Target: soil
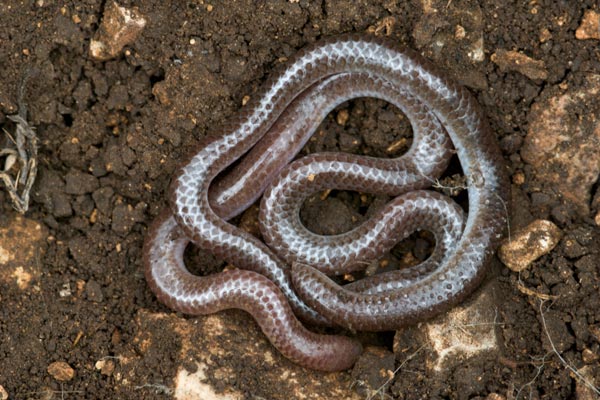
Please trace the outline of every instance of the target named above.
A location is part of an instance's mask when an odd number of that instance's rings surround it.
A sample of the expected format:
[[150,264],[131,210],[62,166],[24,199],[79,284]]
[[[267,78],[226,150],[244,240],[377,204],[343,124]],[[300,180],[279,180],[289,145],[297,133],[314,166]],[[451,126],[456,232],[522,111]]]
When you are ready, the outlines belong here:
[[[598,185],[592,185],[587,215],[551,186],[538,183],[546,165],[534,170],[519,157],[533,104],[550,95],[544,89],[567,83],[572,89],[585,83],[581,74],[600,73],[599,40],[577,40],[574,35],[586,10],[598,8],[594,0],[509,2],[460,0],[436,2],[368,1],[203,1],[169,2],[149,0],[119,2],[124,7],[135,7],[149,21],[138,38],[113,59],[99,62],[89,56],[89,44],[102,19],[105,1],[5,0],[0,5],[0,126],[8,130],[15,128],[6,117],[27,106],[27,118],[39,138],[39,170],[26,219],[15,223],[16,213],[5,190],[0,191],[0,228],[11,227],[8,245],[34,241],[35,250],[24,268],[39,271],[26,286],[0,279],[0,384],[13,399],[62,398],[169,398],[168,394],[143,386],[150,381],[172,386],[178,364],[168,355],[178,347],[170,332],[159,324],[142,324],[163,339],[160,352],[146,354],[126,383],[116,384],[117,372],[97,371],[96,361],[118,356],[131,349],[142,328],[136,318],[140,310],[169,312],[148,290],[141,267],[141,248],[148,225],[165,205],[167,188],[176,168],[203,135],[219,135],[219,126],[242,107],[244,96],[252,96],[273,69],[303,46],[320,38],[344,32],[376,31],[417,50],[443,67],[477,96],[498,138],[512,176],[511,231],[539,218],[554,221],[565,234],[557,247],[518,275],[496,262],[487,280],[495,284],[498,329],[503,344],[496,359],[464,364],[439,376],[428,372],[420,355],[408,360],[385,390],[388,398],[484,398],[493,393],[509,398],[582,398],[582,382],[554,353],[579,370],[586,367],[588,379],[600,386],[600,230],[593,219],[600,207]],[[338,150],[388,157],[387,147],[405,137],[410,144],[410,125],[398,110],[380,101],[360,99],[341,106],[328,117],[303,152]],[[343,192],[310,198],[301,216],[312,231],[330,234],[351,229],[386,199]],[[533,80],[520,73],[499,68],[489,57],[498,49],[516,50],[544,63],[548,77]],[[431,244],[427,236],[417,235],[395,247],[390,264],[395,266],[409,254],[419,260],[427,256]],[[261,387],[260,370],[249,368],[244,379],[227,383],[254,398],[269,398],[278,388]],[[48,366],[57,361],[65,362],[76,372],[73,378],[61,380],[49,373]],[[464,49],[481,37],[486,56],[479,63],[469,60]],[[375,335],[364,340],[392,349],[390,335]],[[406,349],[396,354],[395,367],[406,361]],[[206,259],[191,248],[190,263]],[[467,33],[466,40],[457,40],[459,24]],[[18,233],[39,231],[41,239]],[[19,101],[19,90],[25,79],[23,103]],[[213,386],[223,388],[218,378],[211,376]],[[232,318],[248,318],[241,313],[231,313]],[[410,344],[410,336],[397,339]],[[444,49],[435,45],[446,40]]]

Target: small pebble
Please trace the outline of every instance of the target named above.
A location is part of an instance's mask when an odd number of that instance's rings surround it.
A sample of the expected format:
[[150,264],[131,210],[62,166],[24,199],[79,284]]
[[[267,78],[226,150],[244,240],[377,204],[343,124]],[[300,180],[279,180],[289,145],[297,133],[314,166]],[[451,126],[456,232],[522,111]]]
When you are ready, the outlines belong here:
[[539,39],[541,43],[544,43],[552,39],[552,33],[546,28],[544,28],[540,33]]
[[114,371],[115,367],[115,363],[111,360],[100,360],[96,362],[95,367],[98,370],[100,370],[101,374],[107,376],[111,376]]
[[65,362],[61,361],[57,361],[52,363],[48,366],[47,371],[52,377],[59,381],[69,381],[74,377],[75,373],[74,369],[70,365]]
[[576,38],[580,40],[591,39],[600,39],[600,14],[593,10],[587,10],[584,15],[582,21],[580,25],[577,29],[575,34]]
[[589,349],[585,348],[582,352],[582,359],[585,364],[589,364],[596,363],[599,359],[600,361],[600,355],[595,353]]
[[506,239],[500,247],[498,254],[501,261],[510,269],[516,272],[522,271],[528,267],[534,261],[543,255],[549,253],[558,243],[562,236],[562,231],[552,222],[545,220],[536,220],[521,230],[512,234],[511,240]]
[[2,385],[0,385],[0,400],[7,400],[8,398],[8,392],[6,391]]
[[62,297],[68,297],[72,295],[70,284],[68,282],[64,284],[63,284],[62,288],[59,292],[59,296]]
[[525,176],[523,172],[522,171],[518,171],[512,176],[512,180],[515,185],[520,186],[524,184],[525,182]]
[[336,117],[336,121],[338,125],[343,126],[346,124],[349,118],[349,114],[348,110],[344,109],[338,112]]
[[103,13],[101,25],[96,33],[90,43],[90,55],[95,59],[103,61],[113,58],[119,54],[123,47],[134,42],[146,24],[146,20],[139,12],[136,8],[130,9],[119,6],[115,1],[109,1],[106,6]]

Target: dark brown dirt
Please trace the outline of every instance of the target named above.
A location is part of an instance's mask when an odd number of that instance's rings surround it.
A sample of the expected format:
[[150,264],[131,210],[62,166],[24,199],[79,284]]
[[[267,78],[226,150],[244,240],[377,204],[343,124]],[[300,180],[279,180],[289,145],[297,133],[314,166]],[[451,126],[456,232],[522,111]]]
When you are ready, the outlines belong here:
[[[101,20],[104,1],[4,0],[0,6],[0,126],[11,128],[6,116],[18,112],[18,88],[25,75],[29,75],[25,92],[29,119],[39,138],[40,169],[27,218],[43,224],[45,255],[36,259],[42,274],[25,290],[0,279],[0,383],[13,399],[62,398],[164,398],[169,396],[142,386],[150,381],[171,385],[177,363],[168,355],[178,347],[175,339],[158,324],[143,326],[163,338],[161,352],[149,352],[125,386],[116,372],[104,374],[94,369],[97,361],[139,346],[131,341],[139,334],[135,318],[139,309],[167,311],[147,289],[141,268],[141,248],[147,225],[166,203],[165,192],[175,168],[202,135],[219,133],[218,126],[241,107],[243,97],[252,94],[281,60],[319,37],[383,26],[386,17],[394,17],[391,37],[426,54],[473,91],[484,108],[500,142],[512,175],[524,176],[524,183],[513,185],[512,229],[523,226],[537,217],[554,221],[566,234],[556,249],[518,276],[498,264],[488,278],[496,282],[499,331],[503,344],[498,360],[467,363],[441,377],[429,375],[420,356],[407,362],[388,388],[390,398],[483,398],[493,392],[509,398],[573,399],[580,383],[553,352],[548,334],[564,359],[579,369],[588,364],[593,370],[591,377],[600,386],[598,360],[589,362],[589,354],[600,355],[600,230],[593,220],[600,206],[597,184],[591,215],[582,215],[550,187],[537,185],[531,167],[522,162],[519,151],[528,127],[529,110],[546,87],[563,83],[577,87],[583,73],[600,73],[599,41],[574,39],[584,11],[596,7],[594,0],[510,2],[460,0],[431,2],[441,12],[426,16],[419,1],[260,1],[208,2],[121,1],[122,6],[136,5],[149,22],[141,35],[120,57],[101,63],[89,58],[89,43]],[[382,102],[359,99],[339,108],[350,113],[344,126],[335,122],[336,112],[323,125],[304,151],[339,150],[386,156],[385,148],[405,135],[408,122],[398,111]],[[323,234],[348,230],[384,200],[350,193],[332,193],[328,198],[313,197],[301,214],[310,228]],[[517,50],[546,64],[548,79],[534,81],[516,72],[502,71],[489,58],[496,49]],[[464,56],[465,42],[454,39],[457,24],[484,37],[485,61],[474,64]],[[428,240],[415,236],[419,251],[401,243],[392,259],[427,257]],[[76,371],[73,380],[60,383],[46,372],[53,361],[65,361]],[[7,193],[0,191],[0,225],[6,227],[14,216]],[[252,397],[261,376],[229,384]],[[540,306],[540,297],[518,290],[522,286],[555,299]],[[396,354],[396,367],[411,352]],[[539,40],[544,28],[551,33],[551,40]],[[448,39],[448,46],[441,50],[434,45]],[[61,297],[59,292],[70,287],[71,296]],[[277,388],[259,388],[262,396]]]

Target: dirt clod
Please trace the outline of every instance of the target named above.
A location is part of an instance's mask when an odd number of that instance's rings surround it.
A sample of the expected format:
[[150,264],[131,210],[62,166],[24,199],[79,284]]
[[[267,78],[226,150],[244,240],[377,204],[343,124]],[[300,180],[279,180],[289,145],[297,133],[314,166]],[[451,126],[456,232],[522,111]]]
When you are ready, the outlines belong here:
[[547,79],[548,75],[544,62],[540,60],[535,60],[524,54],[514,51],[508,51],[499,49],[491,56],[491,60],[499,66],[502,70],[509,71],[516,71],[526,76],[531,79],[538,79],[542,80]]

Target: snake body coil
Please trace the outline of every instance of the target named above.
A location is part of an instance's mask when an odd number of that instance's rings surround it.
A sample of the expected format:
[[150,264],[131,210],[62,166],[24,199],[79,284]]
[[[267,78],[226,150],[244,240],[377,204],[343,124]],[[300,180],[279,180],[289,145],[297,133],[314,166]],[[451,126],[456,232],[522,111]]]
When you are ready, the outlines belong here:
[[[308,367],[329,371],[350,368],[362,350],[360,344],[343,336],[318,335],[305,329],[297,319],[318,324],[332,324],[356,330],[389,330],[435,315],[462,300],[481,282],[488,262],[498,244],[505,222],[508,181],[497,143],[472,96],[421,57],[377,37],[346,35],[323,40],[302,50],[290,60],[285,69],[267,80],[261,93],[224,127],[222,137],[203,140],[197,152],[185,163],[171,185],[171,209],[156,219],[146,239],[144,255],[147,281],[159,299],[172,308],[190,314],[205,314],[228,308],[241,308],[251,313],[271,342],[288,358]],[[411,120],[414,133],[413,147],[402,158],[387,160],[336,153],[314,154],[297,160],[288,165],[326,114],[339,104],[353,97],[377,97],[398,106]],[[308,231],[299,221],[299,207],[307,196],[318,191],[332,188],[393,195],[397,197],[362,225],[341,235],[321,236]],[[355,269],[359,262],[376,260],[402,238],[420,228],[432,232],[437,240],[433,256],[414,268],[378,275],[342,288],[327,276]],[[465,221],[462,210],[448,198],[425,189],[445,170],[450,156],[451,140],[468,181],[468,214]],[[189,241],[240,268],[205,277],[192,276],[182,262],[183,250]],[[265,243],[226,222],[261,196],[260,224]],[[243,156],[236,168],[214,182],[218,174]]]

